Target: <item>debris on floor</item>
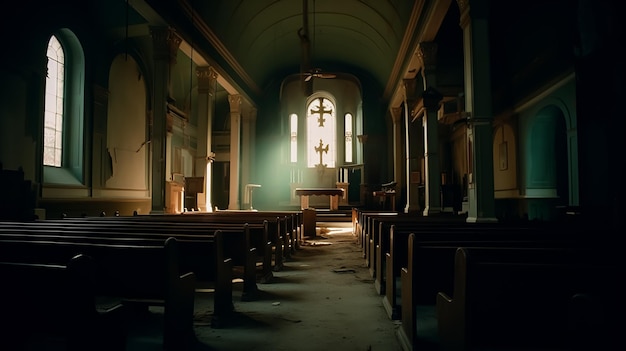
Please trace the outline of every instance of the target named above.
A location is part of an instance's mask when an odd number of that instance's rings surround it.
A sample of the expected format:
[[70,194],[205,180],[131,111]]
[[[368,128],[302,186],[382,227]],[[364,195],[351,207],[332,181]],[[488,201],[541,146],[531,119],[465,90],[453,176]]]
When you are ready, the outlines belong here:
[[342,267],[341,268],[333,269],[333,272],[338,273],[356,273],[356,270],[354,269]]

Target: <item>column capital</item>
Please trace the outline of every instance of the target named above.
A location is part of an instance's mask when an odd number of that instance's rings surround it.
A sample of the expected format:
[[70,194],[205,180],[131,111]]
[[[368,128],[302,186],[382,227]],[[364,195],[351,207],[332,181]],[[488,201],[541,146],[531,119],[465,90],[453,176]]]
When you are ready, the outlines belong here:
[[178,35],[174,29],[164,26],[153,26],[149,28],[153,41],[155,59],[160,60],[166,60],[171,63],[176,63],[177,52],[182,41],[182,38]]
[[460,11],[460,20],[459,24],[461,28],[466,28],[469,24],[470,20],[469,11],[469,0],[456,0],[458,6]]
[[214,83],[217,79],[218,75],[215,69],[211,66],[205,66],[201,67],[197,67],[196,72],[198,79],[198,92],[201,94],[208,94],[212,95],[214,92]]
[[236,94],[234,95],[230,95],[228,96],[228,100],[230,108],[230,112],[240,112],[241,109],[242,99],[241,95]]
[[460,13],[463,14],[467,11],[469,11],[469,1],[471,0],[456,0],[458,6],[460,10]]
[[436,43],[432,42],[421,42],[418,46],[416,53],[418,57],[422,63],[425,70],[434,69],[437,63],[437,51],[438,47]]

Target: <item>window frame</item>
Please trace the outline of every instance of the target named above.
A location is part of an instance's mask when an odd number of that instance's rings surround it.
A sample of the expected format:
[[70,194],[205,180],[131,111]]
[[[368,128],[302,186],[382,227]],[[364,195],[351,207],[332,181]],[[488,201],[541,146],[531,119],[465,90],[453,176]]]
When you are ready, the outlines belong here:
[[[74,185],[79,186],[84,185],[85,175],[84,166],[85,162],[84,157],[84,118],[85,57],[83,49],[78,38],[70,29],[62,28],[52,33],[45,43],[46,67],[47,71],[47,50],[50,39],[54,36],[60,43],[64,53],[65,62],[63,92],[63,121],[61,167],[43,165],[43,154],[44,144],[42,128],[42,143],[41,147],[44,184]],[[45,105],[45,93],[43,102]]]
[[307,147],[306,154],[306,160],[307,168],[316,168],[319,164],[319,157],[317,152],[313,152],[309,149],[319,146],[319,133],[312,130],[311,126],[315,126],[320,116],[316,116],[310,112],[312,105],[318,100],[323,107],[325,100],[332,106],[331,113],[324,113],[326,120],[323,122],[327,125],[323,128],[328,129],[323,133],[327,136],[330,136],[330,141],[324,141],[322,138],[322,143],[328,147],[328,152],[324,154],[331,157],[325,159],[326,168],[335,168],[337,164],[337,107],[336,102],[332,97],[327,94],[321,93],[317,93],[312,95],[307,99],[305,107],[305,116],[307,129],[306,138],[306,143]]

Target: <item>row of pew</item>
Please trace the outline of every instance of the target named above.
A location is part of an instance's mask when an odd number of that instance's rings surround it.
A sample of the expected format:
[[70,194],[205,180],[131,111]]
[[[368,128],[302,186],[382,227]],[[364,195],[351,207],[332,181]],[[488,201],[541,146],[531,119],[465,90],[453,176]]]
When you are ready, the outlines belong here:
[[618,277],[623,276],[617,247],[612,240],[617,234],[605,229],[590,230],[585,227],[563,223],[532,222],[516,223],[468,223],[463,216],[440,216],[426,217],[388,211],[372,211],[353,209],[353,229],[378,293],[382,296],[382,303],[390,319],[401,321],[398,336],[405,350],[581,350],[587,347],[612,349],[620,318],[624,304],[613,300],[614,294],[624,292]]
[[[301,231],[301,211],[221,211],[211,213],[196,212],[172,215],[143,215],[120,217],[65,218],[56,220],[0,221],[0,271],[4,288],[0,289],[0,300],[7,308],[0,318],[4,325],[10,325],[0,340],[0,349],[20,349],[33,342],[35,335],[47,340],[45,334],[53,335],[70,350],[100,349],[119,350],[124,348],[126,337],[123,326],[128,320],[131,311],[152,306],[163,307],[163,347],[168,350],[188,349],[196,342],[193,326],[195,292],[199,289],[213,289],[214,295],[211,328],[227,328],[233,315],[233,278],[243,279],[242,301],[256,300],[259,291],[256,283],[270,283],[274,271],[279,271],[297,248]],[[50,323],[41,324],[40,316]]]

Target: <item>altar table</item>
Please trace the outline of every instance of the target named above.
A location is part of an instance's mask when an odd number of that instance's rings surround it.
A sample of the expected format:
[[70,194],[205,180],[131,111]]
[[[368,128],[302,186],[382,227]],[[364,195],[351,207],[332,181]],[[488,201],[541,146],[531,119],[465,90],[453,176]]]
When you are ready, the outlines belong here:
[[343,196],[345,190],[341,188],[296,188],[294,193],[300,197],[301,210],[307,209],[309,206],[309,196],[324,195],[329,195],[330,201],[330,211],[338,210],[339,204],[339,196]]

